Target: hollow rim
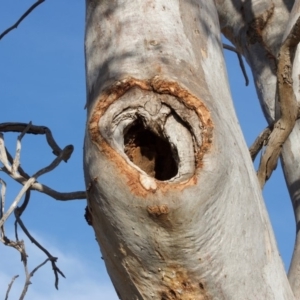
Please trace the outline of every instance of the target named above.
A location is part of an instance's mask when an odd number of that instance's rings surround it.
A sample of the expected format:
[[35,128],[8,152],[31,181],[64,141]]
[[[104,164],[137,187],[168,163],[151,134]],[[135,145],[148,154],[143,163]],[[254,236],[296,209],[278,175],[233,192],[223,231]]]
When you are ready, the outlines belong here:
[[[105,154],[109,160],[114,161],[120,172],[127,176],[129,183],[135,185],[140,175],[138,171],[134,171],[127,163],[107,142],[100,133],[99,126],[99,121],[110,106],[113,103],[129,90],[134,87],[142,90],[151,91],[158,94],[167,94],[175,97],[188,108],[195,111],[202,125],[201,136],[202,144],[195,153],[196,161],[196,169],[201,169],[203,165],[203,156],[208,152],[211,147],[213,139],[213,123],[209,112],[202,100],[198,98],[182,87],[178,83],[163,79],[156,75],[155,77],[148,80],[141,80],[130,77],[117,82],[104,90],[98,98],[91,112],[88,127],[91,140],[98,148],[100,152]],[[177,182],[172,184],[172,189],[177,188],[181,189],[187,186],[197,184],[196,171],[194,176],[185,182]],[[164,191],[170,190],[169,182],[158,182],[157,187]],[[146,196],[148,192],[142,187],[135,186],[134,193]]]

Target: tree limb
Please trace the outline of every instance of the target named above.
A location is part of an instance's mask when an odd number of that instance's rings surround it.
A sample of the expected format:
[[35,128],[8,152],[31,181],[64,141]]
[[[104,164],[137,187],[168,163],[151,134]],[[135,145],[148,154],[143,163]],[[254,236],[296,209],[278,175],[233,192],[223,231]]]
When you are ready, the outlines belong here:
[[278,158],[281,152],[281,148],[291,132],[296,122],[298,112],[298,108],[295,95],[293,91],[292,80],[292,67],[295,51],[300,39],[300,17],[296,22],[287,38],[281,46],[278,57],[277,76],[278,99],[281,114],[279,120],[274,125],[274,129],[270,136],[265,153],[262,156],[258,172],[258,178],[261,188],[263,188],[266,182],[270,177],[277,164]]
[[39,0],[31,6],[17,21],[17,22],[10,27],[8,28],[0,34],[0,40],[11,31],[14,29],[16,29],[21,22],[38,6],[46,0]]
[[[259,135],[253,143],[249,149],[250,154],[252,159],[252,161],[254,161],[257,155],[264,145],[266,145],[270,135],[272,132],[274,128],[274,124],[270,124],[272,125],[267,126]],[[297,116],[297,120],[300,119],[300,108],[298,105]]]

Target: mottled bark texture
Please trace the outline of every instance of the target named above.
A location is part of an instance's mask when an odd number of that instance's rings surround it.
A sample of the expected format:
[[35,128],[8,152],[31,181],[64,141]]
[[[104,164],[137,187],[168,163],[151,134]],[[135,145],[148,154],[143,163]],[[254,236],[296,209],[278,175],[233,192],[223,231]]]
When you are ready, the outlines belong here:
[[[289,0],[276,0],[271,1],[259,0],[246,2],[238,0],[217,0],[216,3],[220,20],[221,29],[224,34],[240,51],[245,57],[251,68],[259,99],[266,118],[269,124],[276,122],[283,131],[288,127],[286,124],[280,124],[279,120],[282,116],[282,101],[291,101],[293,96],[299,104],[300,98],[299,88],[300,80],[300,57],[298,48],[293,49],[297,53],[290,53],[294,58],[291,64],[284,62],[285,66],[284,71],[288,72],[289,76],[285,76],[284,72],[278,73],[278,70],[283,67],[280,63],[280,49],[283,50],[284,43],[299,18],[299,1]],[[300,137],[300,122],[298,119],[295,124],[292,131],[282,147],[281,154],[281,159],[287,185],[294,208],[296,224],[296,239],[294,252],[289,271],[288,277],[296,299],[300,299],[300,242],[299,231],[300,213],[299,206],[300,184],[299,178],[300,170],[300,157],[299,153]],[[278,95],[278,90],[283,81],[293,88],[293,95],[287,94]],[[292,121],[298,108],[294,107],[290,117],[286,114],[288,121]],[[286,105],[285,109],[290,110],[294,104],[290,106]],[[299,41],[299,36],[295,35]]]
[[294,299],[276,245],[255,172],[235,115],[229,90],[223,57],[217,11],[213,1],[173,0],[91,1],[87,3],[85,48],[87,80],[87,122],[84,165],[89,207],[96,236],[109,274],[120,299],[198,299]]

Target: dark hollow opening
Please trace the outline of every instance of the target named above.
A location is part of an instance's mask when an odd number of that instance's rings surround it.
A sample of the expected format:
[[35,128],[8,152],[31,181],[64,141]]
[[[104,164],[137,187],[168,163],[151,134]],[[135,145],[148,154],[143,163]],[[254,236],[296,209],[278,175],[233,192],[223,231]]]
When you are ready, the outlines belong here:
[[172,179],[178,172],[178,167],[173,155],[169,142],[153,133],[149,129],[145,129],[141,121],[137,120],[124,134],[124,150],[126,154],[133,163],[148,174],[150,176],[162,181]]

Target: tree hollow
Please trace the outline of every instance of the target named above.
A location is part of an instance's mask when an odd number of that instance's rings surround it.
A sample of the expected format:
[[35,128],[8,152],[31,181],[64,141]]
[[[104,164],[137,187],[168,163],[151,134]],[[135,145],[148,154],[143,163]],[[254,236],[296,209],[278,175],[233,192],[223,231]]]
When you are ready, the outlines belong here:
[[173,156],[176,156],[176,150],[171,148],[170,143],[165,139],[155,134],[150,130],[144,127],[142,121],[138,118],[129,128],[124,134],[124,151],[130,160],[137,166],[144,171],[150,176],[162,181],[168,180],[174,177],[178,172],[178,166],[176,161],[179,161]]

